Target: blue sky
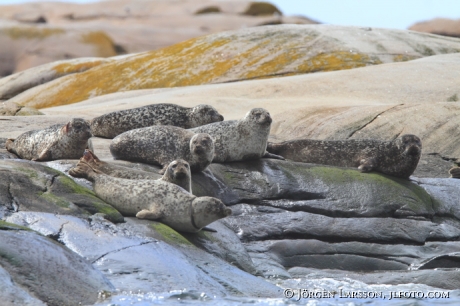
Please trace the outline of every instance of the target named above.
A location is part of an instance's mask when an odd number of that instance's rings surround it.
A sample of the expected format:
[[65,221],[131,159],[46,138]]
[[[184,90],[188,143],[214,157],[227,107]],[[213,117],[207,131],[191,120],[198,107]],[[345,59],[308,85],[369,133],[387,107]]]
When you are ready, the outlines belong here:
[[[350,25],[405,29],[417,22],[432,19],[438,17],[443,17],[455,19],[460,19],[460,0],[266,0],[276,5],[284,13],[288,15],[303,15],[319,21],[325,23],[341,25]],[[31,2],[22,0],[0,0],[0,4],[7,4],[23,2]],[[93,2],[93,0],[59,0],[69,2]]]

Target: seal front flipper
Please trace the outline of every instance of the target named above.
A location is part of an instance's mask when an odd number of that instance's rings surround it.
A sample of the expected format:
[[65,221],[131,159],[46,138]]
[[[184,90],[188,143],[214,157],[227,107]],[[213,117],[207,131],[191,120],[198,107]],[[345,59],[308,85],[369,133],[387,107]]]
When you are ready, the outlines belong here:
[[38,156],[38,157],[32,159],[32,161],[47,161],[52,159],[52,156],[51,151],[47,146]]
[[144,209],[140,211],[136,214],[136,217],[140,219],[157,220],[163,217],[164,215],[164,213],[159,209],[155,209],[151,209],[150,210]]
[[266,151],[264,155],[263,154],[262,158],[268,158],[275,159],[284,160],[286,159],[282,156],[271,153],[270,153]]
[[454,167],[449,170],[450,178],[455,178],[460,179],[460,167]]
[[375,158],[365,158],[360,161],[360,166],[357,168],[362,172],[371,172],[376,166],[376,162]]

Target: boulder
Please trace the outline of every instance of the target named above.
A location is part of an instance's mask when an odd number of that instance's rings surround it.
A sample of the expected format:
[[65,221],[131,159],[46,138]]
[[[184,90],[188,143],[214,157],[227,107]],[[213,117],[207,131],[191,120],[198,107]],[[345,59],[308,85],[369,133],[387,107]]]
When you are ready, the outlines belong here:
[[0,22],[0,45],[2,46],[0,54],[0,77],[6,76],[29,68],[35,66],[59,60],[80,57],[107,57],[116,55],[112,40],[104,32],[100,31],[67,29],[57,26],[50,26],[45,24],[33,26],[34,25],[26,25],[15,22]]
[[421,32],[434,34],[453,37],[460,37],[460,19],[436,18],[429,20],[415,23],[408,28],[409,30]]

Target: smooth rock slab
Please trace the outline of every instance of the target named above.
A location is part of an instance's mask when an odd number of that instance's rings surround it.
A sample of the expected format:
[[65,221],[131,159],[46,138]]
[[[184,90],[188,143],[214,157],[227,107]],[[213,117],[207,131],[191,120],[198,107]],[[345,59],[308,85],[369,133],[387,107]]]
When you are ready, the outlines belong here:
[[99,293],[103,291],[112,291],[113,287],[107,279],[89,263],[82,258],[56,242],[31,231],[17,230],[0,230],[0,264],[11,276],[13,281],[29,292],[32,296],[37,298],[49,305],[65,305],[92,304],[97,301]]
[[222,222],[233,228],[237,228],[243,241],[278,239],[318,239],[331,242],[348,241],[359,241],[363,242],[423,244],[427,241],[438,241],[455,240],[460,238],[460,228],[445,224],[438,224],[428,221],[406,219],[384,218],[334,218],[321,215],[303,212],[291,212],[278,209],[270,209],[244,204],[239,204],[232,207],[233,215],[225,218]]
[[34,297],[30,294],[15,284],[12,279],[10,274],[4,269],[0,266],[0,299],[3,306],[23,305],[26,306],[45,306],[46,304]]
[[220,198],[225,204],[230,205],[238,203],[249,203],[280,208],[290,211],[301,211],[321,214],[332,217],[419,217],[426,218],[434,215],[431,199],[423,189],[409,180],[397,178],[377,173],[362,173],[357,170],[349,168],[337,168],[310,164],[269,159],[261,159],[244,163],[240,162],[221,164],[212,164],[203,172],[192,175],[192,188],[196,196],[210,196]]

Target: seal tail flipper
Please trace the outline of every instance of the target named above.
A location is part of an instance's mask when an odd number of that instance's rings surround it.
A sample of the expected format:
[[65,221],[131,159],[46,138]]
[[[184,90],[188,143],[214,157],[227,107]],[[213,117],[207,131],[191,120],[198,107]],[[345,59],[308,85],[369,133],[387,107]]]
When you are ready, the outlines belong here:
[[266,158],[277,159],[281,160],[285,160],[286,159],[282,156],[271,153],[270,153],[266,151],[264,155],[261,157]]
[[460,167],[454,167],[449,170],[449,173],[451,178],[455,178],[460,179]]
[[92,175],[95,174],[95,173],[91,167],[85,163],[84,163],[80,161],[77,165],[77,166],[70,169],[68,173],[72,176],[78,178],[83,178],[93,181]]
[[163,215],[162,211],[161,211],[157,209],[153,209],[149,210],[144,209],[140,211],[135,216],[140,219],[156,220],[160,219]]

